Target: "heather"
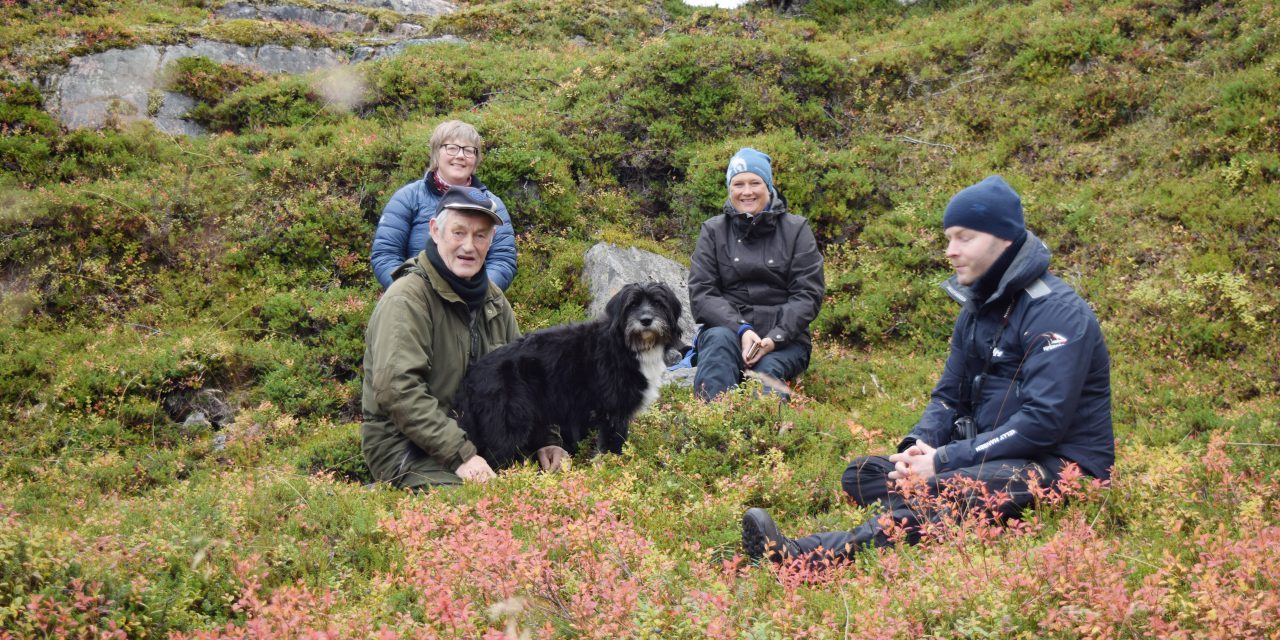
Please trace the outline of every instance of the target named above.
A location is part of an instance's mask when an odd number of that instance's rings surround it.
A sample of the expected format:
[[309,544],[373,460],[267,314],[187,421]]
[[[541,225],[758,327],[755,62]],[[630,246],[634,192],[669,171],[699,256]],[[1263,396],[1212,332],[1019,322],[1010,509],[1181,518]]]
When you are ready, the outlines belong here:
[[[172,86],[198,103],[191,116],[212,130],[201,138],[169,137],[144,124],[68,132],[45,112],[38,78],[73,56],[114,47],[203,39],[349,48],[357,39],[293,24],[207,19],[220,2],[190,0],[0,3],[0,637],[385,638],[1274,637],[1280,632],[1280,461],[1277,258],[1280,253],[1280,59],[1276,9],[1268,2],[896,2],[821,0],[724,12],[667,2],[617,3],[589,0],[460,2],[457,14],[418,20],[426,34],[464,37],[351,67],[357,81],[335,97],[325,75],[275,76],[194,57],[173,69]],[[810,218],[826,255],[827,298],[815,328],[815,359],[790,406],[742,394],[708,407],[674,386],[636,424],[622,456],[579,455],[568,472],[550,477],[525,466],[488,485],[411,495],[368,485],[357,438],[363,329],[379,292],[367,263],[368,244],[385,199],[425,168],[431,128],[450,116],[476,124],[488,143],[479,176],[508,203],[519,235],[520,273],[508,294],[524,330],[584,318],[583,252],[598,240],[637,246],[687,262],[698,224],[723,202],[723,162],[744,144],[768,151],[792,209]],[[869,514],[842,501],[837,479],[849,457],[891,449],[916,420],[945,356],[955,307],[935,285],[948,275],[939,223],[948,196],[989,173],[1002,173],[1024,196],[1030,228],[1050,245],[1056,271],[1094,305],[1112,352],[1118,465],[1109,484],[1069,476],[1018,523],[994,528],[982,515],[999,496],[982,496],[916,546],[869,552],[842,566],[754,566],[740,557],[738,521],[746,507],[767,507],[788,533],[845,527]],[[386,29],[395,21],[382,10],[367,10]]]

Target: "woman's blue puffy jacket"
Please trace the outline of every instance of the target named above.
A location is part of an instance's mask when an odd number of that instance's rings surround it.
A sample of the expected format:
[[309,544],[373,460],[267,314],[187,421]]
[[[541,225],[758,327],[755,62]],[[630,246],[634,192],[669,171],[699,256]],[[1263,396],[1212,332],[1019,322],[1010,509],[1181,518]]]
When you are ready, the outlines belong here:
[[[435,215],[437,205],[443,194],[435,187],[434,178],[430,172],[423,178],[410,183],[398,190],[387,203],[378,224],[372,246],[370,263],[374,274],[384,289],[392,283],[391,273],[406,260],[415,256],[424,249],[429,233],[429,222]],[[497,212],[504,222],[497,230],[486,259],[485,267],[489,279],[505,291],[509,287],[517,272],[517,255],[514,232],[509,214],[503,202],[473,176],[471,185],[483,191],[497,204]]]

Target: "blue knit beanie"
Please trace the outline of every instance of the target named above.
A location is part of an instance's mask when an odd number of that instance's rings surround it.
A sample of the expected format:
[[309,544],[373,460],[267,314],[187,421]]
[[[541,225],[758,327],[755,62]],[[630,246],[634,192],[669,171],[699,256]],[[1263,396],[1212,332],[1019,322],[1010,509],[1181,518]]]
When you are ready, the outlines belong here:
[[977,183],[962,190],[951,199],[944,212],[943,229],[957,226],[988,233],[1002,239],[1014,241],[1021,239],[1025,231],[1024,215],[1019,195],[998,175],[992,175]]
[[743,147],[730,159],[726,175],[726,188],[734,176],[741,173],[749,172],[759,176],[764,180],[771,194],[776,194],[772,179],[771,158],[764,153],[748,147]]

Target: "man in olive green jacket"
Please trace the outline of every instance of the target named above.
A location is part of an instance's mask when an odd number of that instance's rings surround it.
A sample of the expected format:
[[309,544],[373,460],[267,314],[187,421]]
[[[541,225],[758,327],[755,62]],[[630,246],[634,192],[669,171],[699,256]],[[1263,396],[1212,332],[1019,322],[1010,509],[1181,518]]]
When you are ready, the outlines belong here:
[[[437,216],[430,221],[430,238],[424,251],[395,270],[395,279],[375,308],[367,327],[362,401],[363,421],[361,432],[363,455],[375,479],[398,487],[413,488],[466,481],[483,482],[495,477],[495,472],[449,414],[453,400],[471,361],[520,336],[511,307],[500,288],[490,283],[484,268],[485,257],[501,220],[491,199],[478,189],[454,186],[440,199]],[[555,442],[538,450],[538,458],[544,469],[556,470],[567,453]]]

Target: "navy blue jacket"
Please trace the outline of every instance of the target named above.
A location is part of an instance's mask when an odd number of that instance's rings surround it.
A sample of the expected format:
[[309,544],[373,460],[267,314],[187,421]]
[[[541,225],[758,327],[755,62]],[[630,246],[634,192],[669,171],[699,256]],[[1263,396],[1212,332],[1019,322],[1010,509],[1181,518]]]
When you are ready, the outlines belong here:
[[[970,288],[959,284],[954,276],[941,286],[963,307],[953,329],[950,355],[923,416],[908,436],[938,448],[934,466],[938,473],[1007,458],[1031,459],[1057,470],[1064,461],[1075,461],[1085,473],[1106,480],[1114,463],[1109,354],[1097,320],[1087,303],[1067,284],[1047,271],[1050,255],[1043,242],[1029,233],[995,291],[986,301],[973,300]],[[955,415],[971,415],[976,422],[977,436],[959,440],[952,430]],[[974,399],[974,377],[983,371],[988,350],[992,354],[990,368]],[[1009,314],[1007,327],[999,330],[1007,310]],[[994,349],[991,340],[1000,334]]]
[[[398,190],[387,203],[378,224],[372,246],[370,263],[375,275],[384,289],[391,285],[393,272],[405,261],[417,255],[424,249],[429,235],[429,222],[435,215],[438,202],[443,195],[435,186],[430,171],[424,178],[410,183]],[[509,214],[503,202],[474,177],[471,183],[495,201],[497,212],[504,222],[497,230],[485,260],[485,267],[489,280],[505,290],[509,287],[517,272],[517,256],[514,232]]]

